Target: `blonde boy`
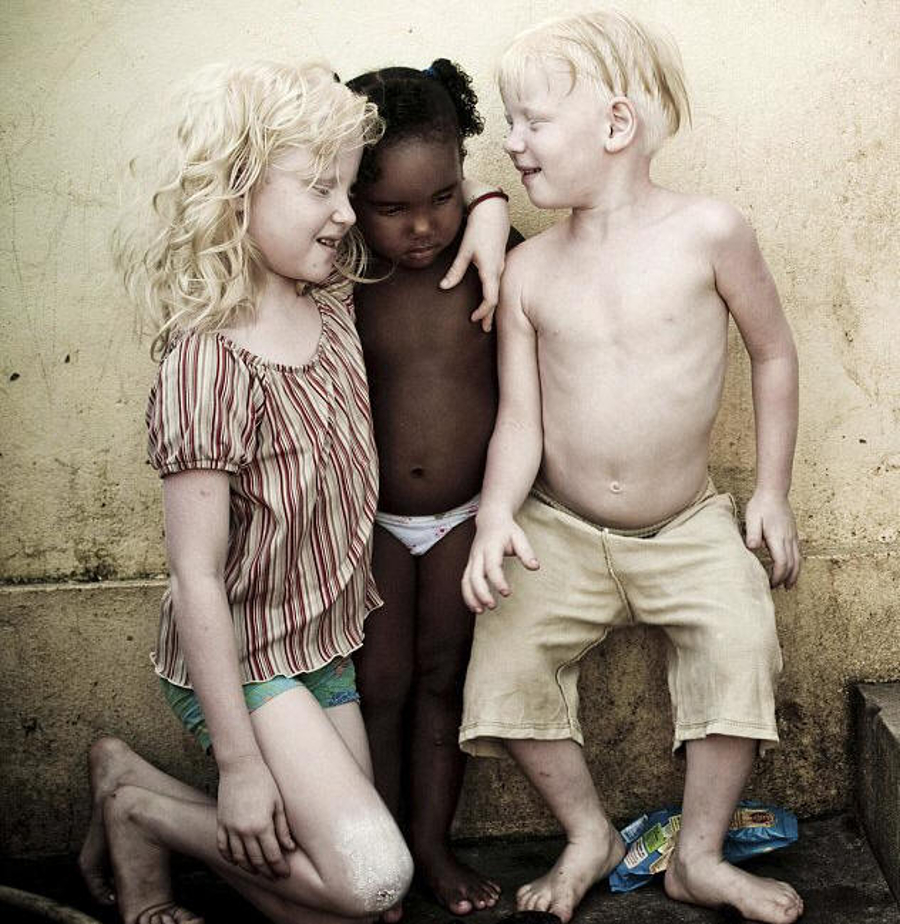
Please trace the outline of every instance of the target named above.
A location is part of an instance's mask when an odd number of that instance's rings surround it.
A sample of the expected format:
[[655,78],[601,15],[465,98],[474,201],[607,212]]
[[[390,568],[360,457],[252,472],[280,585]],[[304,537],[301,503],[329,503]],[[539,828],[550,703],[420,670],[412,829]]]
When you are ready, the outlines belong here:
[[[587,890],[619,863],[625,848],[602,808],[582,754],[576,683],[579,659],[613,627],[636,622],[660,626],[670,641],[669,681],[677,747],[685,745],[687,763],[680,842],[666,875],[666,891],[674,899],[710,906],[734,905],[747,919],[786,924],[802,914],[802,900],[788,884],[748,875],[723,861],[720,847],[757,752],[777,741],[772,690],[781,665],[769,585],[794,585],[800,565],[796,528],[788,499],[797,416],[797,358],[774,285],[749,227],[729,205],[658,188],[648,175],[652,155],[689,113],[680,62],[676,48],[621,14],[598,12],[553,21],[517,37],[501,63],[500,85],[510,125],[506,146],[534,205],[571,211],[570,216],[517,248],[508,258],[499,311],[501,400],[462,594],[478,615],[460,741],[471,754],[510,753],[539,791],[566,831],[567,845],[552,870],[518,890],[519,908],[551,911],[567,922]],[[729,314],[735,321],[750,355],[757,442],[757,485],[746,511],[746,547],[739,532],[732,498],[716,492],[707,475],[710,433],[721,399]],[[764,540],[774,561],[770,581],[751,551]],[[517,555],[506,580],[503,555]]]

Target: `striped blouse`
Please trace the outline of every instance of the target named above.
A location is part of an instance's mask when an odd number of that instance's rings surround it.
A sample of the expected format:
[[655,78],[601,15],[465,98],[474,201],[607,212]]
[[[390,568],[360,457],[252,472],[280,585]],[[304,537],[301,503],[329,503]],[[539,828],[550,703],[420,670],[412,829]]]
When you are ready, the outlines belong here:
[[[218,333],[190,333],[175,340],[164,357],[148,403],[149,459],[161,476],[190,469],[217,469],[230,475],[230,532],[224,580],[236,637],[243,683],[312,671],[362,645],[364,615],[381,604],[370,570],[370,547],[377,496],[377,461],[362,353],[355,327],[352,293],[341,297],[315,294],[323,325],[315,355],[301,368],[269,362],[242,349]],[[157,649],[151,656],[157,673],[179,686],[190,686],[169,591],[163,599]]]

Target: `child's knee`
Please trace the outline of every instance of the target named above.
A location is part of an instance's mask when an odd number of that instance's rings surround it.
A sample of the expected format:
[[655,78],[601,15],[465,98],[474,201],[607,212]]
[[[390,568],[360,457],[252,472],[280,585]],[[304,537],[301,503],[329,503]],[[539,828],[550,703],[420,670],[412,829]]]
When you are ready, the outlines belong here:
[[765,686],[776,679],[781,670],[782,664],[781,652],[773,619],[760,621],[746,629],[730,648],[728,656],[723,658],[724,664],[722,669],[727,672],[734,682]]
[[352,917],[379,915],[400,901],[412,883],[413,861],[402,836],[391,818],[385,813],[384,817],[365,817],[346,822],[334,831],[333,852],[329,858],[317,864],[337,913]]
[[334,883],[334,891],[329,893],[334,897],[337,913],[351,917],[378,916],[395,905],[403,898],[411,884],[413,872],[413,860],[404,846],[403,851],[378,852],[374,847],[367,857],[350,861],[341,871]]
[[704,663],[705,670],[715,672],[718,683],[758,683],[763,678],[775,678],[780,671],[782,662],[774,615],[770,610],[761,608],[759,612],[746,614],[745,618],[729,620],[725,630],[714,624],[707,627],[697,644],[695,650]]
[[461,702],[467,659],[456,659],[451,657],[446,659],[443,663],[437,658],[420,666],[416,683],[415,696],[420,696],[424,695],[443,700],[458,706]]

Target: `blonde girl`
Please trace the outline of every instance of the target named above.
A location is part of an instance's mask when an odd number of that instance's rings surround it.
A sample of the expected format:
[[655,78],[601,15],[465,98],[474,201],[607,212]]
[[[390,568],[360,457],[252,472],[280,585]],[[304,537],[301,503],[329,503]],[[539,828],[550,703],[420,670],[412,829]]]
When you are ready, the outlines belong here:
[[401,900],[413,867],[400,832],[371,783],[371,765],[349,656],[362,642],[363,618],[380,601],[369,571],[370,546],[377,491],[377,469],[363,361],[355,326],[351,282],[361,268],[348,195],[364,146],[377,140],[382,127],[374,107],[339,84],[329,68],[265,64],[207,69],[194,77],[178,103],[176,125],[164,138],[161,174],[145,212],[119,235],[115,252],[131,295],[161,319],[154,347],[162,359],[147,410],[150,461],[162,477],[170,587],[164,598],[154,663],[168,703],[218,765],[219,785],[215,800],[154,768],[115,738],[101,739],[90,754],[95,815],[80,859],[85,878],[98,900],[114,900],[104,867],[111,864],[115,899],[125,924],[184,924],[198,919],[174,901],[167,866],[171,850],[205,861],[274,921],[330,922],[378,916]]

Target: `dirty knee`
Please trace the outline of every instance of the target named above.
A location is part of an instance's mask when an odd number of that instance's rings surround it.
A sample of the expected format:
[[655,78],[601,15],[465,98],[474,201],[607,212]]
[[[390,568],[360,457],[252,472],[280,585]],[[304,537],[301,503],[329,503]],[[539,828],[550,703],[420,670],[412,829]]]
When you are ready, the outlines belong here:
[[391,820],[386,821],[362,822],[352,827],[348,826],[344,832],[336,838],[336,848],[340,860],[329,877],[329,890],[337,905],[336,911],[351,917],[360,917],[379,914],[399,902],[411,884],[413,872],[413,860],[400,834]]

